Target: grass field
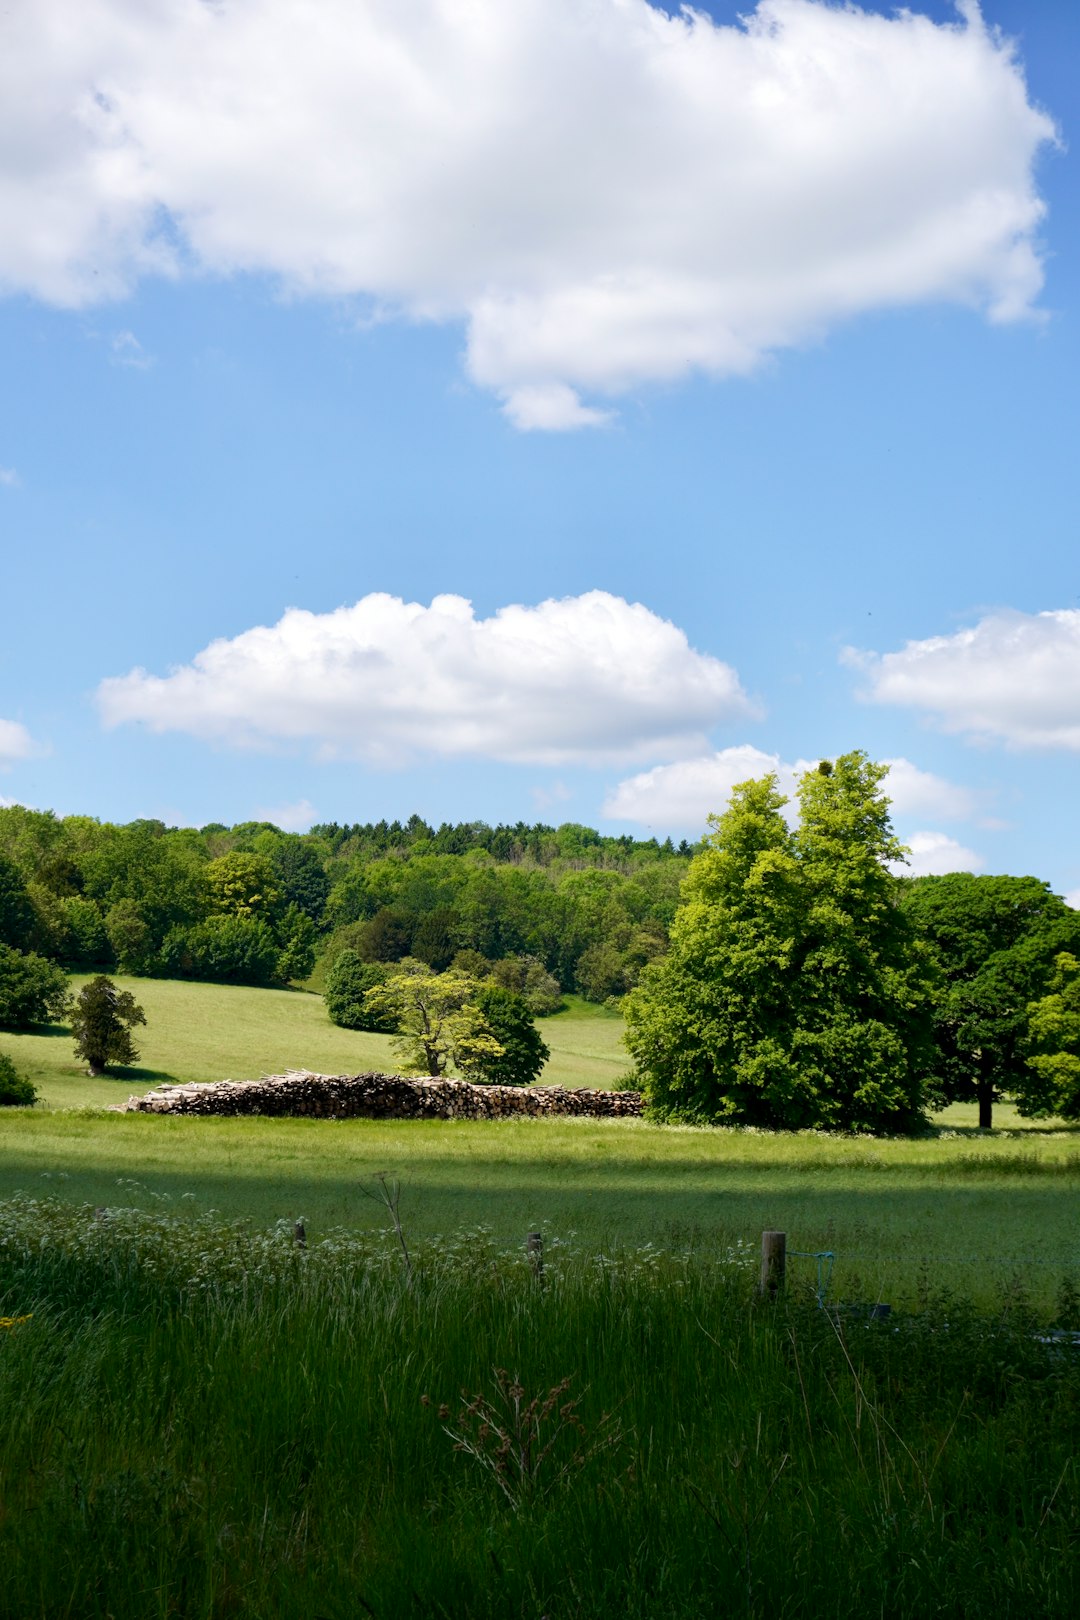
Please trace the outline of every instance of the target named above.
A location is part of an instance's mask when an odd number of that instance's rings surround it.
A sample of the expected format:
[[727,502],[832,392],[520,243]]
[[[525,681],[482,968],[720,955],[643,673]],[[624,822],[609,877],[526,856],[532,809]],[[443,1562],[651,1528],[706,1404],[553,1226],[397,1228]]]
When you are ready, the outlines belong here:
[[[0,1113],[0,1197],[51,1192],[73,1202],[196,1211],[213,1210],[263,1226],[303,1215],[314,1240],[332,1227],[371,1228],[386,1218],[363,1191],[380,1170],[401,1178],[403,1219],[422,1238],[484,1224],[505,1244],[534,1229],[590,1247],[645,1244],[706,1251],[757,1241],[762,1228],[780,1227],[795,1250],[836,1252],[834,1292],[842,1296],[910,1300],[923,1270],[974,1297],[987,1298],[1007,1280],[1020,1278],[1037,1297],[1050,1298],[1067,1273],[1080,1273],[1080,1128],[1032,1128],[1003,1107],[992,1135],[976,1131],[972,1112],[956,1107],[940,1117],[938,1135],[908,1142],[657,1126],[642,1122],[518,1119],[492,1123],[167,1118],[99,1111],[161,1079],[243,1077],[292,1066],[347,1072],[390,1063],[388,1038],[340,1031],[326,1021],[321,999],[304,994],[155,981],[128,981],[147,1009],[141,1070],[93,1082],[78,1072],[66,1034],[3,1037],[3,1044],[41,1088],[47,1106]],[[544,1079],[609,1084],[625,1068],[618,1015],[578,1001],[542,1024],[553,1055]],[[793,1271],[811,1277],[815,1262],[796,1259]]]
[[[140,1065],[92,1081],[74,1055],[69,1031],[57,1025],[46,1033],[17,1034],[0,1031],[0,1049],[9,1052],[19,1069],[33,1081],[45,1108],[105,1107],[163,1082],[252,1078],[294,1067],[341,1074],[376,1069],[396,1071],[388,1036],[343,1030],[330,1022],[321,996],[298,990],[278,990],[119,977],[114,982],[134,994],[148,1021],[135,1031]],[[546,1085],[609,1086],[629,1067],[621,1042],[622,1021],[618,1013],[569,996],[564,1010],[539,1022],[552,1054],[541,1078]],[[75,976],[71,984],[76,990],[86,978]]]

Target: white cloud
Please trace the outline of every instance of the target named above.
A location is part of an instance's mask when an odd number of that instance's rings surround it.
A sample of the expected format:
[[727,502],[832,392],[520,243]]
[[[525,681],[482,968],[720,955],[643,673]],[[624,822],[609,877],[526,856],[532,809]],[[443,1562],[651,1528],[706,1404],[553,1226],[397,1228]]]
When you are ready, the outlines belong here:
[[907,863],[894,863],[891,869],[899,875],[914,876],[939,875],[952,872],[979,872],[985,864],[984,858],[944,833],[933,831],[919,831],[904,840],[911,854]]
[[611,396],[645,381],[748,372],[767,352],[808,340],[856,312],[950,299],[1006,320],[1027,314],[1042,282],[1035,235],[1044,211],[1031,172],[1040,146],[1056,137],[1050,119],[1031,104],[1016,56],[968,0],[950,25],[901,10],[890,16],[817,0],[764,0],[740,23],[722,26],[690,8],[672,16],[640,0],[321,0],[316,8],[285,0],[15,0],[0,61],[0,285],[73,306],[122,295],[147,273],[271,273],[292,293],[364,297],[381,313],[466,324],[469,375],[498,394],[518,426],[556,429],[603,423],[608,413],[580,395]]
[[723,720],[755,713],[731,666],[691,648],[683,631],[638,604],[596,590],[582,596],[501,608],[489,619],[477,619],[469,602],[458,596],[437,596],[428,608],[377,592],[325,615],[292,608],[272,627],[255,627],[229,640],[218,640],[163,678],[139,670],[100,683],[97,700],[106,725],[140,721],[156,732],[178,731],[230,743],[314,742],[325,757],[352,757],[394,766],[417,756],[482,757],[545,764],[678,756],[701,749],[704,732]]
[[[703,826],[709,813],[720,813],[726,808],[732,788],[739,782],[775,773],[780,791],[794,801],[799,777],[817,761],[802,759],[790,763],[750,745],[738,745],[707,755],[658,766],[620,782],[608,796],[602,813],[610,819],[635,821],[653,827],[682,829]],[[890,796],[894,816],[936,815],[949,819],[965,819],[973,813],[976,800],[972,792],[932,773],[923,771],[904,758],[891,759],[882,790]],[[793,821],[798,810],[792,801],[786,812]]]
[[134,333],[128,330],[117,332],[112,338],[110,344],[110,360],[115,365],[129,369],[148,370],[155,364],[155,357],[147,352]]
[[18,487],[21,481],[16,470],[12,468],[4,467],[0,466],[0,487],[7,487],[11,488]]
[[18,762],[38,756],[45,750],[34,741],[27,729],[20,723],[0,718],[0,768],[4,768]]
[[255,811],[254,819],[269,822],[286,832],[306,832],[317,819],[317,810],[305,797],[297,802],[274,807],[262,807]]
[[1001,612],[984,617],[978,624],[953,635],[908,642],[901,651],[883,654],[847,651],[844,659],[869,677],[865,696],[869,701],[913,707],[931,713],[945,732],[967,734],[974,739],[999,739],[1013,747],[1080,749],[1080,609],[1037,613]]
[[1080,910],[1080,888],[1068,892],[1064,897],[1067,905],[1076,910]]

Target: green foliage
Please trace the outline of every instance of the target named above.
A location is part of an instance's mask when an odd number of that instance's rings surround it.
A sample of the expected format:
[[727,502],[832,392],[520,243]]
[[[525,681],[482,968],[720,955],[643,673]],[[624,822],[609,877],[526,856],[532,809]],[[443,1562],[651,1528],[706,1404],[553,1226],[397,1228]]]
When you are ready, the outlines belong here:
[[0,945],[0,1028],[16,1029],[63,1020],[67,1008],[68,988],[65,974],[52,963],[33,952],[24,953],[5,945]]
[[224,983],[267,985],[276,982],[279,974],[280,952],[271,928],[261,916],[214,915],[193,927],[173,929],[166,938],[161,951],[161,968],[167,976],[199,979]]
[[13,862],[0,853],[0,944],[23,950],[28,946],[34,918],[33,910],[23,877]]
[[934,1016],[935,1055],[934,1090],[938,1101],[979,1101],[982,1124],[991,1125],[993,1103],[1010,1092],[1022,1097],[1039,1082],[1025,1060],[1029,1004],[1046,994],[1059,952],[1080,952],[1080,917],[1043,883],[1032,877],[986,876],[957,873],[902,883],[901,909],[936,953],[942,981]]
[[[558,981],[546,969],[541,961],[532,956],[510,957],[489,965],[475,953],[461,952],[455,959],[454,965],[481,978],[490,977],[497,983],[521,996],[535,1017],[554,1014],[563,1005],[563,994]],[[467,959],[471,956],[478,965],[470,966]]]
[[1070,1120],[1080,1118],[1080,962],[1073,954],[1061,953],[1056,957],[1054,972],[1047,995],[1028,1006],[1028,1028],[1025,1046],[1030,1077],[1021,1085],[1015,1087],[1019,1110],[1024,1115],[1038,1117],[1056,1116]]
[[0,1106],[31,1106],[37,1099],[37,1091],[31,1081],[19,1072],[10,1056],[5,1053],[0,1053]]
[[886,770],[855,751],[804,775],[799,788],[800,822],[791,833],[781,813],[784,803],[772,776],[739,785],[686,878],[683,904],[673,921],[671,955],[646,970],[627,1003],[627,1041],[653,1108],[662,1116],[778,1127],[873,1131],[910,1129],[919,1124],[930,1052],[929,1025],[933,977],[927,955],[894,902],[888,864],[902,853],[889,825],[888,802],[879,790]]
[[228,917],[273,919],[282,903],[282,892],[276,882],[273,865],[267,857],[253,853],[233,851],[209,863],[205,871],[205,881],[211,905],[216,912]]
[[71,1027],[75,1040],[76,1055],[86,1060],[91,1076],[101,1075],[114,1065],[127,1066],[137,1061],[138,1055],[131,1033],[132,1026],[146,1024],[145,1014],[130,992],[121,990],[106,976],[98,975],[85,984],[75,999],[71,1016]]
[[337,956],[326,975],[324,995],[328,1015],[334,1024],[349,1029],[391,1033],[397,1028],[394,1016],[389,1010],[378,1011],[369,1006],[366,999],[368,991],[385,983],[389,970],[384,964],[366,962],[353,950],[346,949]]
[[310,915],[295,903],[289,903],[278,924],[277,935],[281,947],[275,975],[283,983],[303,981],[309,977],[314,967],[316,956],[315,948],[316,930]]
[[551,1052],[536,1027],[532,1011],[523,996],[498,984],[480,984],[475,993],[475,1004],[500,1048],[498,1053],[482,1052],[469,1062],[461,1065],[465,1078],[491,1084],[524,1085],[535,1083]]
[[436,975],[424,964],[414,961],[408,970],[389,975],[384,983],[367,992],[366,1003],[373,1015],[393,1019],[398,1033],[391,1045],[408,1070],[439,1078],[453,1068],[464,1074],[477,1071],[482,1062],[503,1056],[503,1047],[495,1037],[476,1001],[480,987],[476,981],[452,969]]

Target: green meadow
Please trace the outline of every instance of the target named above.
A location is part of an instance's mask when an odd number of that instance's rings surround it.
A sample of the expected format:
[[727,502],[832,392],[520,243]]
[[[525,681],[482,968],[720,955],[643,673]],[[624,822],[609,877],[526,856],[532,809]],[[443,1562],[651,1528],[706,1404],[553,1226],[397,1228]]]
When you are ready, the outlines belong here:
[[[1035,1129],[1001,1107],[993,1133],[978,1132],[971,1113],[956,1107],[939,1117],[935,1134],[911,1141],[662,1126],[644,1122],[518,1119],[491,1123],[171,1118],[110,1113],[109,1106],[162,1081],[248,1077],[289,1067],[345,1072],[392,1066],[388,1037],[337,1030],[314,994],[127,979],[148,1012],[139,1068],[93,1082],[80,1073],[65,1032],[5,1037],[3,1043],[42,1092],[43,1106],[0,1113],[0,1196],[53,1194],[73,1203],[220,1214],[262,1226],[303,1217],[314,1240],[334,1227],[368,1231],[386,1220],[368,1195],[376,1173],[387,1171],[400,1181],[402,1218],[421,1239],[484,1225],[499,1242],[512,1245],[531,1229],[598,1249],[642,1245],[713,1253],[733,1245],[755,1245],[764,1227],[782,1228],[795,1251],[834,1253],[833,1297],[910,1302],[930,1279],[980,1300],[1020,1281],[1036,1298],[1049,1300],[1068,1274],[1079,1273],[1080,1129],[1062,1125]],[[626,1069],[618,1015],[571,999],[566,1010],[541,1022],[553,1055],[543,1079],[569,1085],[613,1083]],[[792,1275],[816,1280],[817,1261],[796,1257]]]

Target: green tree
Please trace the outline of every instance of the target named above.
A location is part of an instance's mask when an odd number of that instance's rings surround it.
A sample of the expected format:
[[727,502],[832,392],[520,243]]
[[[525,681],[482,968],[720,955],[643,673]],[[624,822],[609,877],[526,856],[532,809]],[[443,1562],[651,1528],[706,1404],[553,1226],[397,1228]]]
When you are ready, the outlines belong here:
[[665,1116],[776,1127],[874,1131],[912,1129],[921,1119],[925,1079],[932,1048],[929,1037],[933,972],[928,953],[895,903],[889,863],[903,856],[889,823],[888,802],[879,789],[886,770],[855,751],[804,775],[799,787],[800,823],[793,833],[781,813],[786,803],[772,776],[740,784],[688,871],[667,957],[644,968],[639,987],[627,998],[627,1042],[653,1110]]
[[1065,951],[1056,957],[1054,973],[1047,994],[1029,1006],[1026,1045],[1028,1073],[1013,1084],[1019,1113],[1029,1117],[1058,1117],[1071,1120],[1080,1118],[1080,959]]
[[272,862],[263,855],[235,850],[210,862],[206,868],[205,879],[211,905],[216,913],[226,916],[271,920],[276,914],[282,902],[282,892],[277,883]]
[[18,1029],[62,1020],[66,1013],[68,1004],[68,985],[66,977],[59,967],[33,952],[24,953],[0,944],[0,1027]]
[[411,971],[392,973],[383,984],[367,992],[366,1004],[373,1013],[392,1018],[398,1031],[393,1048],[408,1069],[436,1077],[445,1075],[451,1067],[464,1074],[485,1058],[499,1058],[504,1052],[477,1004],[478,982],[451,969],[437,975],[417,961]]
[[262,917],[218,914],[192,927],[172,930],[165,939],[161,952],[161,966],[166,976],[220,982],[265,986],[278,982],[281,952],[269,925]]
[[71,1018],[76,1054],[84,1059],[92,1076],[102,1075],[112,1065],[129,1065],[137,1061],[139,1055],[131,1034],[132,1026],[146,1024],[145,1014],[130,992],[120,990],[107,976],[98,975],[87,982],[76,997]]
[[383,964],[364,961],[355,950],[345,949],[338,954],[325,975],[324,999],[330,1020],[340,1027],[382,1033],[392,1033],[397,1028],[393,1013],[386,1010],[378,1011],[369,1006],[366,999],[367,992],[384,984],[389,970]]
[[24,949],[29,943],[34,917],[33,908],[21,873],[14,863],[0,853],[0,943],[18,949]]
[[32,1082],[18,1071],[13,1061],[7,1053],[0,1053],[0,1106],[31,1106],[37,1099],[37,1092]]
[[1037,878],[956,873],[903,881],[900,895],[903,912],[937,954],[942,980],[934,1016],[934,1088],[939,1102],[978,1102],[980,1127],[991,1128],[994,1102],[1015,1090],[1020,1094],[1032,1083],[1025,1056],[1030,1005],[1047,993],[1060,952],[1080,953],[1080,916]]
[[500,1053],[482,1052],[460,1065],[466,1078],[490,1084],[525,1085],[535,1083],[550,1055],[550,1050],[536,1027],[533,1014],[526,1000],[520,995],[502,986],[492,983],[479,985],[475,993],[474,1003],[501,1049]]

